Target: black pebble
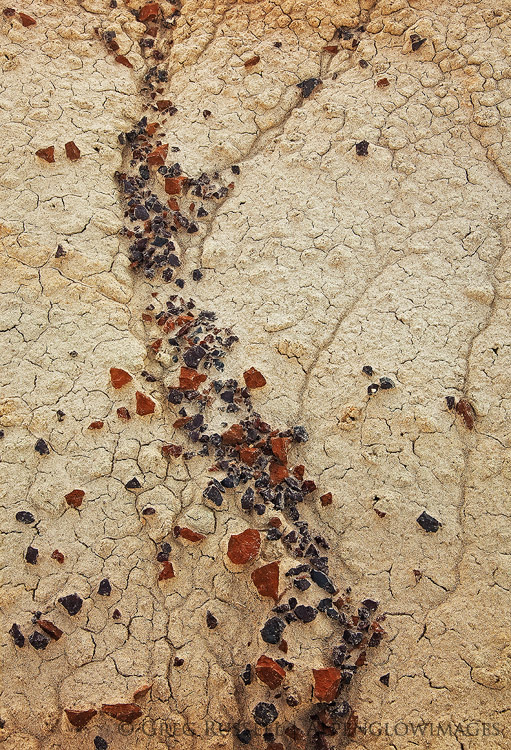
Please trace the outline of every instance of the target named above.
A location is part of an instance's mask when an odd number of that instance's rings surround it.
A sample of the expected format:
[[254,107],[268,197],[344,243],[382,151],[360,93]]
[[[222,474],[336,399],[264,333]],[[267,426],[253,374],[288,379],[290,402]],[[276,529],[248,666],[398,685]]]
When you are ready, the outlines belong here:
[[285,622],[278,617],[273,617],[268,620],[260,631],[262,639],[267,643],[276,645],[280,643],[282,636],[282,634],[286,626]]
[[252,669],[251,664],[247,664],[244,670],[240,675],[242,680],[245,685],[247,685],[251,684],[252,680]]
[[14,623],[8,632],[12,637],[16,646],[20,648],[24,647],[25,639],[18,625]]
[[337,590],[331,579],[326,574],[321,571],[317,570],[311,570],[310,574],[312,579],[318,586],[326,591],[331,594],[335,594]]
[[318,613],[314,607],[303,605],[299,605],[294,609],[294,613],[298,619],[305,623],[313,621],[316,617]]
[[316,87],[322,83],[322,80],[318,78],[311,78],[301,82],[296,85],[301,91],[303,97],[308,98],[312,93]]
[[362,140],[361,142],[356,143],[355,147],[356,149],[356,154],[359,156],[367,156],[368,154],[368,148],[369,144],[366,140]]
[[43,634],[36,631],[31,635],[29,636],[28,640],[35,650],[42,650],[46,648],[50,642],[50,638]]
[[362,367],[362,372],[367,375],[370,376],[372,376],[374,372],[372,367],[370,365],[366,365]]
[[416,519],[418,524],[427,532],[431,532],[436,533],[442,524],[436,519],[424,511],[420,516]]
[[341,643],[341,645],[334,647],[332,654],[332,660],[335,667],[340,667],[343,663],[346,657],[347,650],[345,645]]
[[380,682],[386,686],[390,686],[389,685],[390,672],[386,674],[382,675],[379,679]]
[[293,582],[294,587],[301,591],[305,591],[306,590],[310,587],[311,583],[307,579],[303,578],[299,579],[295,579]]
[[218,626],[218,621],[216,617],[208,610],[206,616],[206,623],[208,628],[210,629],[214,629]]
[[137,478],[134,477],[126,483],[125,486],[126,489],[138,489],[142,486]]
[[76,615],[80,610],[84,601],[81,598],[78,594],[74,593],[60,598],[58,600],[71,616]]
[[108,746],[108,744],[105,739],[100,736],[96,736],[94,739],[94,744],[95,750],[107,750]]
[[99,585],[98,590],[98,594],[102,596],[110,596],[111,592],[111,585],[108,579],[104,578],[106,579],[102,579]]
[[367,387],[367,393],[370,395],[374,395],[379,389],[379,385],[375,383],[374,383]]
[[455,407],[455,397],[453,396],[446,396],[446,398],[447,406],[449,410],[453,410]]
[[251,732],[249,729],[245,729],[236,734],[239,741],[243,744],[249,744],[251,740],[252,736]]
[[386,377],[380,377],[379,381],[380,383],[380,388],[383,390],[391,389],[395,387],[394,383],[390,378]]
[[240,167],[237,165],[232,165],[231,168],[233,174],[238,175],[240,174]]
[[363,638],[363,633],[356,631],[351,631],[346,629],[343,634],[343,640],[350,645],[354,646],[358,646],[361,642]]
[[48,446],[46,442],[41,438],[39,439],[38,439],[35,445],[35,451],[39,453],[41,455],[48,455],[50,451]]
[[194,269],[192,275],[192,279],[195,281],[199,281],[202,279],[203,275],[200,269]]
[[29,546],[26,551],[25,555],[25,559],[27,563],[34,565],[36,564],[38,555],[38,549]]
[[278,716],[278,712],[274,704],[262,702],[259,702],[253,710],[254,721],[260,726],[265,727],[274,722]]
[[33,515],[30,512],[26,511],[21,511],[17,513],[15,517],[17,521],[25,524],[29,524],[34,523],[35,519]]

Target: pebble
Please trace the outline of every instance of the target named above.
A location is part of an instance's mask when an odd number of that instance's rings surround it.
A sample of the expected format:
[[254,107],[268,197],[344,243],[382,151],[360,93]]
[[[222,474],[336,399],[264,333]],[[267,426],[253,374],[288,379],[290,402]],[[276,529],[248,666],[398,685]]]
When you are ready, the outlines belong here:
[[63,709],[71,725],[75,727],[80,729],[84,727],[93,717],[97,715],[97,710],[93,709],[80,710],[72,709]]
[[367,140],[363,140],[355,144],[356,154],[359,156],[367,156],[368,154],[368,148],[369,144]]
[[31,513],[27,511],[19,511],[16,515],[15,517],[17,521],[26,524],[30,524],[34,523],[35,519],[32,513]]
[[83,601],[77,593],[73,593],[59,598],[58,601],[67,611],[69,615],[74,616],[82,609]]
[[256,674],[260,681],[267,685],[270,689],[275,690],[280,686],[285,678],[286,674],[281,664],[278,662],[264,655],[261,655],[258,660],[255,668]]
[[216,617],[208,610],[206,616],[206,623],[208,628],[210,629],[214,629],[218,626],[218,621]]
[[278,711],[273,703],[259,702],[254,708],[252,713],[255,721],[259,726],[266,727],[275,721],[278,717]]
[[395,388],[395,384],[394,383],[390,378],[384,376],[379,378],[379,382],[381,390],[385,390]]
[[29,636],[28,640],[35,650],[44,650],[48,645],[50,641],[50,638],[36,631],[31,635]]
[[142,715],[142,710],[138,705],[131,703],[126,704],[103,704],[101,710],[103,712],[121,722],[130,724]]
[[111,585],[108,579],[106,578],[102,579],[99,585],[98,590],[98,594],[102,596],[110,596],[111,594]]
[[416,519],[418,524],[427,532],[436,533],[442,525],[439,521],[430,515],[426,511],[422,511],[424,512]]
[[250,730],[249,729],[245,729],[237,733],[237,737],[239,741],[243,744],[248,744],[250,743],[252,738],[252,734]]
[[94,746],[95,750],[107,750],[108,746],[108,744],[106,740],[102,737],[98,735],[99,736],[95,736],[94,741]]
[[14,623],[9,630],[9,633],[13,639],[15,644],[18,648],[22,648],[25,643],[25,638],[22,633],[18,625]]
[[298,619],[305,623],[312,622],[316,617],[318,613],[317,609],[311,606],[303,605],[299,605],[294,609],[294,613]]
[[308,98],[313,92],[322,82],[322,80],[318,78],[309,78],[297,84],[297,86],[300,90],[303,97]]
[[310,574],[311,578],[318,586],[326,591],[331,594],[335,594],[337,591],[337,589],[330,578],[326,574],[321,571],[312,569]]
[[26,551],[25,555],[25,559],[27,563],[34,565],[37,563],[37,558],[39,553],[37,549],[30,546],[29,546]]
[[260,595],[264,597],[268,597],[273,598],[276,602],[278,599],[279,577],[279,561],[275,561],[256,569],[251,574],[251,578]]
[[285,622],[280,617],[273,617],[268,620],[260,631],[262,639],[268,644],[277,645],[280,641],[284,630],[286,626]]
[[228,545],[227,555],[233,564],[239,565],[243,565],[255,559],[259,554],[261,543],[260,532],[256,529],[249,528],[239,534],[231,535]]
[[35,446],[35,451],[39,453],[41,456],[44,455],[48,455],[50,452],[49,448],[46,442],[41,438],[39,438],[36,443]]
[[379,681],[384,685],[388,687],[389,686],[390,674],[391,673],[387,673],[381,676],[380,675]]

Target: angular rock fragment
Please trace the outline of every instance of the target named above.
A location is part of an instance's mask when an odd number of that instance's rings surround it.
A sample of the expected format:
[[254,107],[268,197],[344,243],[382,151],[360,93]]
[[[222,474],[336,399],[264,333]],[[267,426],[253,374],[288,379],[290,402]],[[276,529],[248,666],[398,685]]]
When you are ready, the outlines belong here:
[[98,430],[103,428],[104,424],[105,423],[101,420],[98,420],[91,422],[88,428],[90,430]]
[[337,590],[332,580],[326,574],[321,571],[312,569],[310,573],[311,578],[318,586],[326,591],[331,594],[335,594]]
[[155,409],[155,401],[150,397],[146,395],[139,391],[136,391],[136,413],[141,416],[148,415],[154,413]]
[[80,159],[81,154],[80,150],[73,141],[70,141],[65,144],[65,149],[67,158],[72,161],[76,161],[76,160]]
[[184,539],[191,542],[198,542],[202,541],[206,538],[205,535],[201,534],[190,529],[182,526],[179,530],[179,536]]
[[163,567],[159,574],[158,579],[159,581],[173,579],[175,575],[172,563],[168,561],[163,561]]
[[252,711],[255,722],[260,726],[265,727],[276,721],[278,715],[278,711],[273,703],[259,702]]
[[36,156],[49,163],[55,163],[54,152],[54,146],[48,146],[50,147],[43,148],[36,151]]
[[77,593],[73,593],[59,598],[58,601],[67,611],[69,615],[74,616],[82,609],[83,601]]
[[93,709],[78,710],[76,709],[63,709],[69,721],[74,727],[79,728],[83,728],[93,717],[97,715],[97,710]]
[[271,689],[279,688],[285,678],[286,674],[283,668],[274,660],[264,655],[261,655],[258,660],[255,669],[257,677]]
[[108,744],[106,740],[102,737],[98,735],[94,737],[94,746],[95,750],[107,750],[108,748]]
[[335,700],[337,695],[341,680],[341,674],[340,670],[334,667],[329,668],[313,669],[314,685],[314,695],[319,701],[328,703]]
[[28,640],[34,649],[39,650],[43,650],[47,647],[50,642],[50,638],[43,634],[36,631],[29,636]]
[[260,388],[266,385],[266,380],[264,376],[257,370],[253,367],[244,372],[243,375],[245,381],[246,387],[251,389]]
[[20,21],[24,27],[28,27],[36,24],[36,20],[30,16],[22,12],[19,12]]
[[243,565],[255,559],[259,554],[261,543],[260,532],[256,529],[249,528],[239,534],[231,535],[228,545],[227,555],[233,564],[239,565]]
[[475,412],[472,406],[468,400],[464,399],[460,399],[456,405],[456,411],[462,416],[466,426],[470,430],[472,430],[474,426]]
[[268,644],[277,645],[280,641],[284,630],[287,624],[279,617],[273,617],[268,620],[260,631],[262,639]]
[[243,744],[248,744],[250,743],[252,738],[252,734],[250,730],[248,729],[244,729],[237,733],[237,737],[239,741]]
[[37,623],[41,629],[49,635],[55,640],[59,640],[64,632],[51,622],[45,619],[38,619]]
[[218,621],[216,617],[208,610],[206,614],[206,623],[208,628],[210,629],[214,629],[218,626]]
[[26,551],[25,555],[25,559],[27,563],[34,565],[37,563],[37,558],[39,553],[38,549],[35,548],[31,546],[29,546]]
[[[369,144],[367,140],[363,140],[355,144],[355,148],[357,156],[367,156],[368,154],[368,148]],[[371,375],[372,373],[372,367],[371,369]]]
[[54,550],[51,555],[51,558],[54,559],[61,564],[64,562],[64,555],[58,550]]
[[125,704],[103,704],[101,710],[106,714],[121,722],[125,722],[129,724],[133,723],[138,718],[142,715],[142,710],[138,705],[131,703]]
[[294,746],[300,750],[305,750],[307,742],[307,737],[304,731],[295,725],[291,725],[285,729],[285,735],[290,738]]
[[275,561],[254,570],[251,574],[251,578],[260,595],[272,598],[276,601],[278,600],[279,574],[279,562]]
[[322,82],[322,80],[318,78],[309,78],[297,84],[297,86],[300,90],[303,97],[308,98],[313,92]]
[[426,511],[422,511],[424,512],[416,519],[418,524],[427,532],[436,533],[442,524],[436,519],[430,515]]
[[35,451],[39,453],[41,455],[48,455],[50,451],[48,446],[46,442],[41,438],[39,439],[38,439],[35,445]]
[[25,638],[22,633],[18,625],[14,623],[9,630],[9,633],[13,639],[14,643],[18,648],[22,648],[25,642]]
[[82,504],[85,493],[84,491],[79,489],[75,489],[64,496],[68,505],[75,508],[79,508]]
[[16,515],[15,517],[17,521],[26,524],[31,524],[35,522],[35,518],[34,518],[33,514],[27,511],[19,511]]
[[116,389],[120,389],[120,388],[133,380],[133,377],[126,371],[120,368],[111,367],[110,370],[110,375],[112,386]]
[[100,582],[98,589],[98,594],[102,596],[110,596],[111,594],[111,585],[108,579],[104,577]]
[[125,483],[125,488],[129,490],[136,489],[140,489],[142,486],[139,480],[135,477],[134,477]]

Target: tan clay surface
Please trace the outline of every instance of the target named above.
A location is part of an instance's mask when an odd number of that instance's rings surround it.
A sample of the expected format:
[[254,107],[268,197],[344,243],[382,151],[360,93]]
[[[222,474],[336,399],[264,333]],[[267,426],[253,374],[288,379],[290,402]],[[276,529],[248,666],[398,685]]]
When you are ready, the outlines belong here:
[[[0,746],[6,750],[92,750],[98,735],[113,749],[170,747],[198,750],[242,748],[235,731],[252,729],[251,748],[267,748],[251,712],[259,701],[276,702],[280,716],[271,729],[287,750],[301,745],[283,732],[292,721],[304,729],[315,704],[312,669],[328,668],[343,630],[326,617],[286,628],[287,655],[259,636],[274,602],[258,595],[249,574],[261,565],[280,560],[280,591],[313,606],[325,593],[313,585],[301,595],[283,573],[297,561],[280,541],[267,541],[268,517],[277,515],[291,529],[282,512],[248,516],[240,510],[241,487],[229,491],[220,510],[203,499],[213,458],[164,458],[162,444],[187,445],[166,395],[180,374],[169,346],[151,350],[160,329],[140,317],[157,292],[162,306],[171,293],[193,300],[241,339],[226,356],[224,378],[236,378],[253,365],[268,383],[253,392],[254,409],[277,430],[305,425],[309,442],[290,446],[290,466],[302,463],[319,488],[303,504],[302,518],[329,541],[330,574],[355,608],[366,596],[378,601],[386,635],[342,693],[358,716],[358,729],[341,722],[326,746],[356,750],[503,750],[511,745],[510,505],[511,455],[511,3],[507,0],[186,0],[179,6],[160,1],[160,27],[154,48],[140,47],[148,27],[136,19],[143,3],[105,0],[21,0],[10,15],[1,1],[0,102],[1,373],[2,683]],[[158,136],[187,176],[219,173],[215,183],[229,187],[225,198],[210,200],[198,233],[177,233],[184,290],[130,267],[128,239],[121,234],[126,206],[114,174],[130,170],[129,149],[117,140],[148,111],[143,76],[155,64],[169,72],[158,96],[173,103],[175,115],[150,114],[163,125]],[[285,677],[283,698],[256,678],[246,687],[239,674],[262,655],[295,663]],[[227,556],[229,537],[251,527],[262,531],[258,558],[237,566]],[[28,644],[36,611],[64,632],[41,651]],[[129,725],[101,712],[101,705],[138,703],[143,715]],[[446,396],[468,400],[475,411],[474,428],[446,405]],[[158,549],[169,541],[175,578],[159,581]],[[98,710],[81,731],[71,726],[64,709]],[[84,600],[80,613],[71,617],[57,600],[75,592]],[[136,390],[156,401],[153,415],[136,415]],[[125,368],[134,379],[117,390],[110,383],[109,368]],[[436,533],[427,533],[415,521],[424,510],[443,524]],[[234,420],[216,406],[207,418],[213,432]],[[174,537],[176,524],[206,536],[197,543]],[[368,396],[368,385],[390,377],[396,387]],[[296,84],[312,77],[322,80],[306,98]],[[26,638],[21,649],[7,632],[15,622]],[[65,144],[73,140],[82,154],[75,162],[66,157]],[[77,509],[64,496],[77,488],[86,493]],[[19,511],[31,511],[36,521],[25,526],[14,518]],[[120,49],[110,52],[103,36],[113,30]],[[28,545],[40,551],[35,566],[24,559]],[[104,577],[112,584],[109,598],[96,594]],[[54,145],[54,163],[35,155]],[[41,437],[50,448],[47,456],[33,450]],[[356,143],[368,141],[368,156],[357,156]],[[208,610],[218,619],[216,629],[205,626]],[[298,709],[285,704],[287,693],[299,698]],[[142,486],[133,492],[124,487],[135,476]],[[120,406],[130,410],[130,421],[117,418]],[[330,491],[333,503],[323,507],[319,497]],[[364,364],[374,367],[372,380],[361,372]],[[411,34],[426,40],[413,51]],[[21,11],[37,22],[23,26]]]

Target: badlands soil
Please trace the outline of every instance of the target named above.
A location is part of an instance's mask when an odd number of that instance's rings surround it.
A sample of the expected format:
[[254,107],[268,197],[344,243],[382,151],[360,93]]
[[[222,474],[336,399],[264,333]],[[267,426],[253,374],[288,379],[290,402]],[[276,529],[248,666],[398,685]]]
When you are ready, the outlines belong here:
[[[207,459],[165,459],[161,444],[184,441],[172,426],[177,416],[160,381],[146,382],[142,370],[176,382],[173,361],[148,353],[148,333],[140,316],[156,291],[162,301],[177,293],[218,314],[218,326],[231,326],[240,340],[226,358],[225,376],[238,378],[251,365],[265,374],[267,385],[253,393],[254,408],[273,426],[305,425],[310,441],[292,448],[294,463],[304,463],[318,487],[302,515],[330,541],[330,571],[355,604],[366,596],[378,600],[386,635],[343,694],[368,730],[326,738],[334,748],[459,750],[508,748],[511,734],[510,554],[511,226],[511,2],[490,0],[184,0],[178,14],[168,2],[159,4],[169,23],[162,96],[178,109],[165,119],[160,139],[181,150],[168,155],[189,175],[219,172],[218,184],[235,183],[196,233],[182,239],[184,290],[131,269],[123,229],[125,205],[113,174],[126,168],[127,153],[117,139],[146,113],[141,81],[154,59],[138,45],[147,28],[136,20],[141,3],[103,0],[34,0],[1,17],[1,199],[2,519],[2,684],[0,746],[6,750],[92,749],[99,736],[112,748],[242,748],[233,731],[207,732],[210,726],[251,728],[253,748],[266,747],[250,713],[257,701],[272,701],[274,693],[257,680],[245,688],[238,674],[264,652],[296,663],[285,679],[303,711],[313,708],[311,669],[330,666],[336,625],[323,617],[287,633],[288,655],[266,645],[258,634],[272,607],[256,593],[248,572],[284,555],[281,543],[264,541],[259,559],[248,567],[232,566],[226,558],[227,540],[250,525],[267,529],[267,519],[243,515],[234,491],[219,511],[201,497],[209,476]],[[43,650],[16,647],[7,630],[16,622],[27,640],[37,611],[65,632]],[[100,711],[102,704],[131,703],[137,688],[152,686],[138,702],[144,714],[128,728]],[[170,540],[176,578],[158,582],[157,549]],[[445,404],[448,395],[469,400],[477,414],[473,430]],[[364,364],[394,381],[396,387],[368,397]],[[71,727],[65,709],[99,709],[83,730]],[[135,390],[152,395],[157,403],[153,416],[135,415]],[[207,535],[199,546],[173,539],[176,523]],[[56,600],[75,591],[85,600],[81,611],[72,618]],[[118,391],[109,383],[109,367],[126,368],[135,379]],[[101,37],[111,30],[132,68],[116,62]],[[415,521],[424,509],[443,524],[437,533],[427,533]],[[86,491],[80,510],[68,506],[63,496],[77,487]],[[288,717],[281,704],[276,741],[297,748],[281,731]],[[313,77],[322,81],[306,99],[296,84]],[[78,161],[67,160],[63,144],[73,139],[82,153]],[[172,724],[193,726],[195,733],[170,737]],[[96,595],[103,577],[113,584],[110,598]],[[23,559],[29,544],[40,551],[35,566]],[[433,724],[422,738],[409,728],[420,721]],[[14,520],[21,509],[35,515],[32,526]],[[53,144],[54,164],[34,155]],[[135,475],[143,485],[135,494],[123,486]],[[48,442],[49,456],[33,450],[39,437]],[[219,621],[214,631],[205,627],[208,609]],[[320,599],[317,589],[299,596],[308,604]],[[334,503],[323,508],[318,496],[329,490]],[[133,414],[129,423],[116,417],[122,405]],[[354,145],[367,140],[368,156],[358,156]],[[66,556],[63,564],[50,557],[55,548]],[[37,21],[23,27],[19,10]],[[414,52],[412,33],[426,40]],[[149,519],[140,512],[149,505],[158,511]],[[197,267],[204,273],[198,284],[190,276]],[[87,429],[94,420],[105,421],[101,430]]]

